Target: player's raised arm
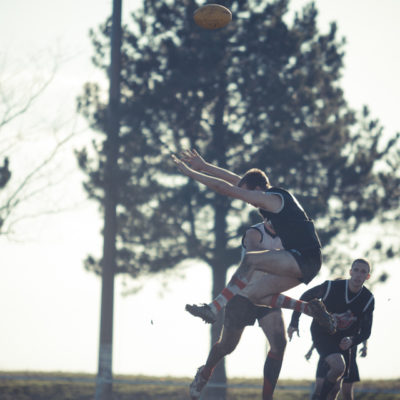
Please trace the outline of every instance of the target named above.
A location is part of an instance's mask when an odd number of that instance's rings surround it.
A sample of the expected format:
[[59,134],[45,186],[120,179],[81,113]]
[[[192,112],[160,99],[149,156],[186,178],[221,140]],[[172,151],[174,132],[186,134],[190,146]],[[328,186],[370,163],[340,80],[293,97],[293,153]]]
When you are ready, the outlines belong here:
[[256,207],[273,212],[278,212],[282,205],[282,199],[280,196],[273,194],[267,194],[264,192],[265,188],[258,187],[258,186],[251,190],[249,190],[245,184],[239,187],[230,183],[229,181],[212,176],[204,174],[189,167],[185,162],[174,155],[171,157],[177,166],[179,171],[185,175],[203,184],[212,190],[220,194],[230,197],[242,200]]
[[185,163],[189,164],[191,168],[197,171],[205,172],[205,173],[215,177],[226,181],[236,186],[239,182],[241,178],[240,176],[226,169],[217,166],[212,164],[205,161],[197,151],[194,149],[192,150],[186,150],[181,153],[181,158]]
[[218,193],[224,195],[235,198],[240,198],[239,194],[237,193],[243,190],[225,180],[209,175],[203,173],[195,170],[188,166],[185,162],[174,155],[171,156],[179,171],[183,174],[203,184]]

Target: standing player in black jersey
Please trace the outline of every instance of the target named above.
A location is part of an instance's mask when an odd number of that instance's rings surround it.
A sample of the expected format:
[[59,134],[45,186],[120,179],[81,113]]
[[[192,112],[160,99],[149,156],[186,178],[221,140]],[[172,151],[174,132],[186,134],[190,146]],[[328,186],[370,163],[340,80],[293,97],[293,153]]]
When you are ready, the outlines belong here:
[[[314,318],[326,329],[333,334],[335,330],[335,322],[331,316],[326,310],[322,302],[316,299],[306,302],[295,300],[281,294],[303,282],[307,284],[314,278],[320,269],[322,260],[321,245],[313,223],[295,197],[289,192],[281,188],[271,186],[268,177],[260,169],[251,169],[242,177],[234,173],[208,163],[194,150],[188,150],[183,152],[180,159],[173,155],[172,158],[181,173],[205,185],[217,193],[244,201],[258,208],[263,217],[271,221],[273,228],[282,241],[283,249],[277,250],[268,250],[247,252],[239,267],[230,281],[226,289],[246,287],[255,270],[269,273],[268,280],[264,282],[262,286],[254,287],[248,297],[254,304],[282,308],[289,308],[306,314]],[[187,305],[186,309],[192,314],[201,318],[207,322],[212,323],[216,320],[216,310],[210,305]]]
[[[350,271],[350,279],[344,280],[326,281],[322,284],[308,290],[300,298],[306,301],[312,298],[319,298],[323,300],[326,307],[336,320],[337,332],[333,335],[329,335],[317,324],[311,323],[311,332],[314,345],[320,356],[324,360],[328,367],[319,393],[315,392],[313,396],[313,400],[326,400],[337,383],[345,374],[348,368],[352,349],[356,350],[356,346],[368,339],[371,333],[374,305],[374,295],[364,286],[364,282],[370,277],[370,263],[365,259],[361,258],[353,261]],[[288,330],[290,340],[294,332],[298,331],[299,313],[294,312]]]

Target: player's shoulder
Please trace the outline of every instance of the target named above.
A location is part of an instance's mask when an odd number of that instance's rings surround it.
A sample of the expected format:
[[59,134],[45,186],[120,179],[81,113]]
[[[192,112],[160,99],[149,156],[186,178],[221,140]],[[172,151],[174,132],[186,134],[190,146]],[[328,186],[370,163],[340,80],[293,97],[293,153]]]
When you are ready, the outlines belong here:
[[264,222],[260,222],[258,223],[257,223],[249,227],[248,230],[253,229],[262,229]]
[[367,287],[363,286],[363,290],[366,296],[368,296],[373,299],[374,299],[374,295],[373,294]]
[[263,230],[262,224],[257,224],[248,228],[245,233],[245,237],[258,237],[262,236],[262,228]]
[[264,191],[267,193],[290,193],[287,190],[279,186],[271,186]]
[[370,289],[369,289],[365,286],[363,286],[363,290],[367,293],[372,295],[373,297],[373,294]]
[[363,297],[365,304],[363,311],[367,311],[368,310],[373,311],[375,307],[375,299],[373,294],[369,289],[364,286],[363,287]]
[[341,278],[335,278],[337,279],[327,281],[331,286],[336,287],[341,287],[345,285],[346,285],[346,283],[347,279]]
[[332,293],[334,294],[338,292],[342,293],[345,289],[346,283],[346,279],[338,278],[337,279],[324,281],[322,285],[326,291],[327,294]]

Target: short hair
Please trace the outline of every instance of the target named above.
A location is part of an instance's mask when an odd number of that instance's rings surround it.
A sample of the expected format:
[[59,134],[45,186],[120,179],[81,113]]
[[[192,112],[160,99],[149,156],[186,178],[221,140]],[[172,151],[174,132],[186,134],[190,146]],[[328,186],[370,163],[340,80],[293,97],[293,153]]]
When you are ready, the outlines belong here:
[[353,268],[354,264],[357,263],[357,262],[366,264],[368,267],[368,273],[370,273],[372,268],[371,267],[371,263],[365,258],[359,258],[355,259],[352,263],[351,268]]
[[268,178],[266,174],[261,170],[257,168],[252,168],[246,172],[240,180],[238,184],[239,187],[243,186],[245,183],[249,190],[254,190],[258,186],[262,188],[262,189],[266,189],[271,186]]

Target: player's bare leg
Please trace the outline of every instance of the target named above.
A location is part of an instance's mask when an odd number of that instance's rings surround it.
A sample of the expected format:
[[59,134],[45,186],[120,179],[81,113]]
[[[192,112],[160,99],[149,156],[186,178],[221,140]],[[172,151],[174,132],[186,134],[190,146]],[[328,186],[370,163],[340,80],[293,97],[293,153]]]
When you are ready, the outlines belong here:
[[319,396],[319,400],[327,400],[331,391],[332,391],[338,382],[342,377],[345,370],[346,364],[342,354],[338,353],[334,353],[329,355],[325,358],[326,363],[329,365],[329,369],[325,378],[324,379]]
[[[248,293],[248,297],[257,304],[281,308],[287,308],[304,313],[316,319],[319,324],[327,329],[329,333],[333,334],[336,330],[336,324],[334,319],[327,311],[322,301],[314,299],[309,302],[302,302],[280,294],[300,284],[300,280],[302,273],[294,257],[288,251],[282,250],[263,250],[265,251],[248,252],[241,263],[234,275],[228,284],[226,289],[233,285],[237,286],[241,283],[242,290],[245,290],[251,278],[255,271],[259,271],[268,272],[267,277],[271,277],[272,281],[268,284],[260,286],[262,293]],[[216,319],[216,313],[210,305],[205,304],[201,305],[186,305],[186,310],[195,316],[201,318],[208,323],[213,323]]]
[[259,320],[259,325],[263,330],[268,340],[270,346],[264,366],[264,378],[262,400],[272,400],[274,392],[279,376],[283,360],[283,358],[287,342],[284,323],[281,309],[273,309],[265,316]]
[[[264,251],[250,252],[245,256],[237,270],[221,294],[227,301],[246,287],[251,279],[251,276],[256,269],[264,270],[258,266],[264,264],[264,259],[267,254],[268,263],[273,264],[278,266],[278,268],[273,267],[280,272],[275,275],[286,276],[297,278],[301,277],[301,272],[296,262],[288,252],[282,251],[272,251],[266,250]],[[207,323],[215,323],[217,314],[222,309],[215,300],[212,303],[199,305],[186,305],[185,309],[194,316],[201,318]],[[283,282],[281,292],[288,290],[300,283],[298,279],[293,279],[289,286],[286,286],[286,282]],[[257,260],[257,268],[250,269],[249,259],[253,259]],[[266,290],[263,294],[264,296],[278,292],[276,287],[271,291]],[[252,257],[248,257],[248,254],[256,255],[256,258]],[[285,267],[289,263],[290,267]]]
[[210,352],[205,365],[199,368],[190,386],[190,394],[192,400],[196,400],[200,398],[202,389],[203,390],[212,374],[215,367],[220,360],[234,350],[239,342],[244,329],[245,328],[240,329],[230,328],[224,326],[219,340],[213,346]]

